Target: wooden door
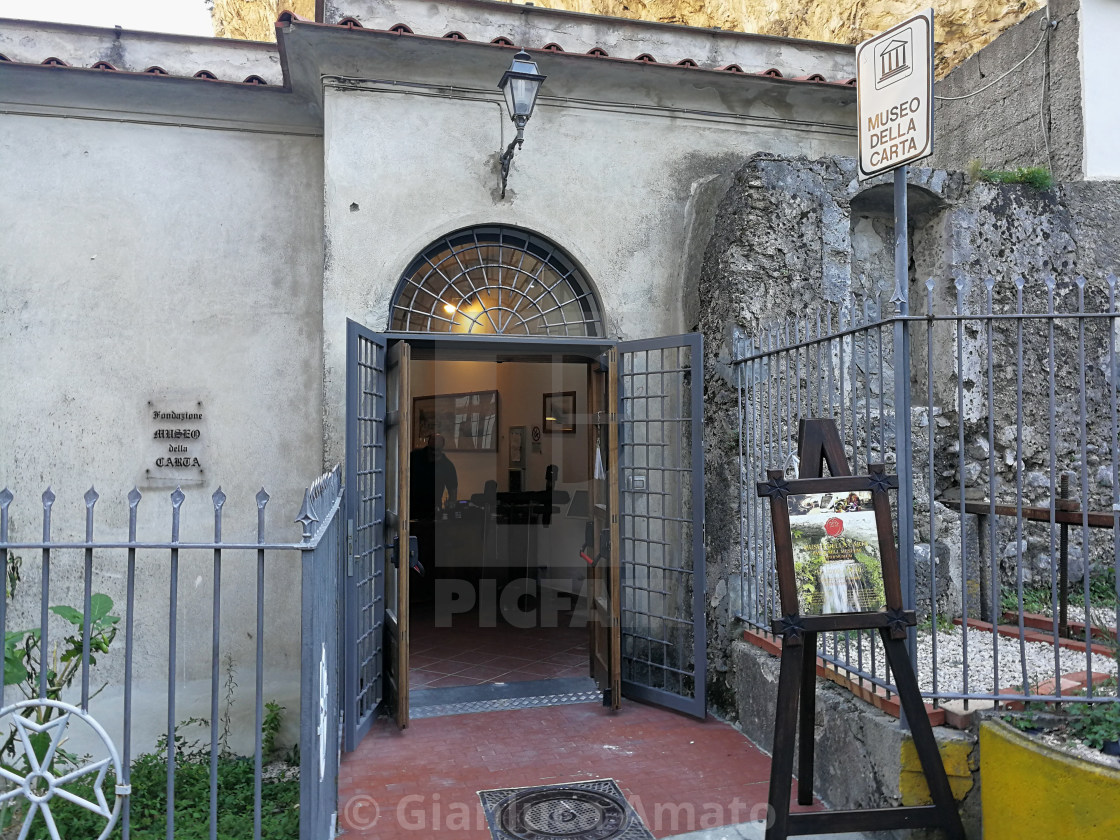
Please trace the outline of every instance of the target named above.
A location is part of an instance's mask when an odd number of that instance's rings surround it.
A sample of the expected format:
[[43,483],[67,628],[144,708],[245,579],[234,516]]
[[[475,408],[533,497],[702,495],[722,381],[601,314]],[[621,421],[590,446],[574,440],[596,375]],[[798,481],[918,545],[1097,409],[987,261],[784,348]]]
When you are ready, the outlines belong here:
[[402,341],[391,346],[388,351],[386,409],[386,461],[385,484],[386,489],[385,542],[391,560],[386,565],[386,607],[385,612],[388,694],[395,720],[401,729],[409,724],[409,585],[410,563],[409,503],[411,434],[410,345]]
[[617,372],[617,351],[611,347],[591,369],[589,409],[593,432],[590,462],[592,513],[586,553],[593,560],[588,574],[589,590],[590,673],[604,694],[604,706],[618,710],[621,701],[620,634],[620,598],[618,505],[619,491],[618,481]]

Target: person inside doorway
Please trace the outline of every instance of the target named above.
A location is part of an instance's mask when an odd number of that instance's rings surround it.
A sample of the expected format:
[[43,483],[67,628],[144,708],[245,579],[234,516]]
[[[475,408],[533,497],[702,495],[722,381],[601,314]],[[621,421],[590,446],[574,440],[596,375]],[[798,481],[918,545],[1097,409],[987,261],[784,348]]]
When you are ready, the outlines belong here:
[[433,519],[439,510],[456,505],[458,488],[456,468],[444,452],[446,444],[444,436],[435,432],[428,436],[425,446],[412,451],[410,459],[410,501],[411,519]]

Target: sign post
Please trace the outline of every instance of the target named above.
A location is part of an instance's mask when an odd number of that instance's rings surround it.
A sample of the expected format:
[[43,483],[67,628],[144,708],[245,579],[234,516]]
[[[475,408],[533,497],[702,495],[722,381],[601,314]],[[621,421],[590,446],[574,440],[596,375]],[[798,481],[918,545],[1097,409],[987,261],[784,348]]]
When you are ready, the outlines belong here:
[[[908,220],[907,185],[908,164],[933,154],[933,71],[934,41],[933,12],[931,8],[858,45],[856,52],[857,66],[858,172],[861,182],[894,169],[895,249],[895,287],[892,299],[900,316],[908,316]],[[898,531],[903,590],[907,608],[913,608],[913,541],[912,488],[906,480],[899,489]],[[904,376],[896,376],[896,467],[899,475],[911,476],[910,415],[909,394]],[[908,371],[910,363],[910,338],[906,323],[900,319],[894,324],[895,370]],[[911,658],[916,654],[912,632],[908,644]]]

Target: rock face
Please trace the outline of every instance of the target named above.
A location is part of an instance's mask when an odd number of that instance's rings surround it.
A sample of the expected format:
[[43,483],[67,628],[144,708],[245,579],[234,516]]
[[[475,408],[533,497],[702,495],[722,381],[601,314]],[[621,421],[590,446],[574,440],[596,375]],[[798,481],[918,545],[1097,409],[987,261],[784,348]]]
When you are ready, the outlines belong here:
[[[1023,278],[1022,312],[1056,312],[1077,312],[1082,293],[1087,313],[1108,311],[1110,287],[1104,278],[1120,263],[1120,245],[1109,229],[1120,211],[1120,186],[1113,182],[1068,182],[1048,190],[967,180],[963,174],[914,167],[911,171],[911,314],[947,316],[962,308],[960,341],[950,320],[916,332],[911,349],[911,421],[917,574],[916,605],[921,614],[986,616],[1002,590],[1014,594],[1020,564],[1026,581],[1049,587],[1057,555],[1048,525],[1027,525],[1019,535],[1014,516],[978,522],[972,513],[962,518],[949,503],[965,498],[1049,506],[1052,475],[1070,472],[1070,496],[1087,509],[1109,511],[1112,505],[1111,398],[1114,376],[1107,326],[1063,320],[1054,324],[1054,356],[1048,345],[1048,320],[1029,321],[1020,337],[1012,320],[993,324],[990,347],[980,312],[1020,312],[1016,278]],[[697,283],[685,296],[699,301],[696,322],[705,344],[705,454],[709,664],[717,695],[735,692],[719,682],[729,666],[729,617],[766,603],[751,582],[771,560],[757,524],[753,481],[781,463],[781,444],[811,394],[823,402],[843,375],[848,377],[848,433],[870,447],[866,460],[878,459],[875,429],[866,437],[857,417],[867,410],[894,424],[894,361],[891,342],[834,344],[821,357],[810,348],[745,370],[739,380],[730,360],[796,344],[817,329],[808,317],[822,301],[843,302],[852,294],[888,298],[893,288],[893,220],[880,200],[886,181],[859,184],[852,158],[809,160],[759,152],[746,160],[721,201]],[[1092,529],[1086,541],[1075,527],[1068,542],[1071,581],[1106,579],[1112,556],[1111,531]],[[746,552],[740,546],[744,509],[748,524]],[[721,579],[730,583],[722,593],[713,587]],[[937,281],[927,293],[925,277]]]
[[303,18],[314,19],[315,11],[315,0],[213,0],[211,10],[214,33],[216,37],[261,41],[275,41],[275,23],[281,12],[290,11]]
[[[842,0],[832,3],[805,4],[791,0],[535,0],[536,6],[602,15],[838,43],[854,44],[888,28],[915,12],[915,4],[901,0]],[[936,72],[939,78],[1014,24],[1045,5],[1041,0],[935,0]],[[314,17],[314,0],[213,0],[214,33],[220,37],[274,40],[273,24],[281,11],[290,10],[303,17]]]

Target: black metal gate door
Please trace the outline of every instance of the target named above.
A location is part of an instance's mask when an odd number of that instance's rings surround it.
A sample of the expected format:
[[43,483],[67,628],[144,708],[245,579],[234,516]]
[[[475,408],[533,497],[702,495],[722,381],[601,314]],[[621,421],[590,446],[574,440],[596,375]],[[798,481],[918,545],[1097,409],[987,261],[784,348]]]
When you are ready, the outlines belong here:
[[385,338],[349,320],[347,324],[346,435],[346,471],[347,549],[341,584],[342,613],[344,750],[352,751],[370,728],[382,699],[385,565],[385,487],[386,347]]
[[619,344],[619,422],[621,606],[621,670],[623,694],[673,708],[703,718],[706,712],[705,682],[706,678],[705,571],[703,548],[704,508],[702,410],[702,336],[696,333]]

